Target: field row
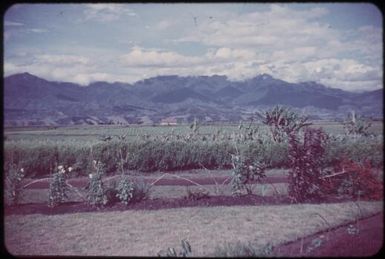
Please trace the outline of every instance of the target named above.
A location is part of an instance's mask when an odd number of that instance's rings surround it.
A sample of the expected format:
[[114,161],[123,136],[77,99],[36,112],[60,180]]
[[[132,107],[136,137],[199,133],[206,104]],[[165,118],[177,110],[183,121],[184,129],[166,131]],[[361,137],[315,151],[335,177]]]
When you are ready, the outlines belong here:
[[[200,168],[215,169],[232,169],[232,155],[241,154],[254,160],[265,163],[268,168],[286,167],[288,163],[288,143],[275,142],[268,139],[262,142],[252,140],[241,143],[230,141],[196,141],[188,142],[181,140],[172,140],[164,141],[151,139],[132,141],[128,140],[118,141],[113,140],[92,145],[73,145],[69,143],[61,145],[47,144],[30,145],[23,142],[14,143],[5,141],[4,148],[5,163],[14,163],[25,169],[27,177],[39,177],[51,174],[56,165],[60,164],[73,167],[73,176],[87,176],[90,171],[91,162],[95,159],[104,163],[107,174],[116,174],[119,164],[124,160],[123,167],[127,170],[134,170],[144,172],[187,170]],[[376,137],[362,137],[358,139],[351,138],[337,139],[330,139],[326,146],[326,152],[323,163],[327,166],[331,166],[344,157],[357,161],[369,160],[374,167],[381,167],[383,163],[383,140],[381,135]]]

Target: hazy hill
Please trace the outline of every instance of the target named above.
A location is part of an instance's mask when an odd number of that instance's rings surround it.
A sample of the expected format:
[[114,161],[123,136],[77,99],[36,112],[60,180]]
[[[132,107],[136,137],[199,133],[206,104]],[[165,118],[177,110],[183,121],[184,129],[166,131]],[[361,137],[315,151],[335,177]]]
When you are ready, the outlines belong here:
[[278,104],[285,105],[304,111],[313,117],[326,118],[340,118],[353,109],[358,113],[363,115],[382,118],[383,98],[383,89],[361,93],[354,93],[332,88],[313,82],[306,82],[295,84],[276,79],[266,74],[260,75],[248,80],[240,82],[229,81],[225,76],[190,76],[186,77],[172,76],[159,76],[139,81],[133,84],[121,83],[93,82],[87,86],[82,86],[72,83],[48,81],[27,73],[10,75],[4,79],[4,111],[5,125],[55,125],[113,123],[157,123],[165,117],[177,117],[180,122],[192,121],[196,116],[199,120],[210,121],[238,121],[250,117],[256,110],[265,109]]

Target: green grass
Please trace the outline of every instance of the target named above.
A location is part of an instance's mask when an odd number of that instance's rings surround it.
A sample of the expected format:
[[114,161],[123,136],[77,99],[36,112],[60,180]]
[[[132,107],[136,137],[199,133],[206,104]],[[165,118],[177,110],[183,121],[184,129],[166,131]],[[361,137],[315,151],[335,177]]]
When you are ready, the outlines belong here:
[[[241,135],[245,133],[235,125],[219,126],[208,125],[200,127],[197,139],[192,141],[183,139],[193,132],[187,124],[180,126],[161,126],[153,127],[149,126],[137,127],[109,126],[77,126],[52,129],[5,129],[5,136],[4,149],[5,163],[13,162],[18,164],[26,170],[27,176],[38,177],[50,174],[56,163],[63,164],[74,167],[77,175],[88,175],[89,163],[94,159],[99,160],[106,164],[107,173],[111,174],[115,173],[119,156],[119,149],[124,148],[129,154],[128,169],[146,172],[190,170],[205,167],[211,169],[231,169],[231,155],[241,151],[256,159],[264,161],[270,168],[286,166],[288,161],[288,145],[274,142],[270,139],[268,130],[266,126],[259,126],[259,133],[264,142],[262,145],[255,140],[241,140]],[[381,167],[383,163],[383,151],[382,123],[375,122],[371,130],[379,136],[359,139],[333,140],[326,150],[327,163],[331,163],[341,158],[345,154],[357,162],[367,158],[371,160],[374,166]],[[339,137],[342,125],[324,123],[313,125],[313,127],[323,126],[327,132]],[[100,139],[104,136],[112,136],[113,140],[105,142]],[[125,140],[119,140],[118,136],[126,135]],[[219,131],[221,132],[220,137],[212,138]]]
[[[232,243],[239,241],[243,243],[252,242],[256,248],[263,247],[268,244],[276,245],[315,233],[329,227],[318,217],[313,216],[317,213],[323,216],[329,223],[331,227],[337,226],[355,220],[360,215],[355,204],[349,203],[311,205],[307,204],[278,206],[248,206],[172,209],[152,211],[134,211],[91,213],[80,213],[48,216],[37,214],[20,216],[20,215],[5,216],[4,222],[5,244],[9,252],[14,255],[33,255],[38,256],[47,255],[51,256],[55,255],[136,256],[155,256],[161,250],[171,247],[178,247],[182,239],[188,240],[192,248],[192,256],[209,256],[214,254],[215,248],[227,242]],[[363,217],[382,211],[383,202],[359,202]]]

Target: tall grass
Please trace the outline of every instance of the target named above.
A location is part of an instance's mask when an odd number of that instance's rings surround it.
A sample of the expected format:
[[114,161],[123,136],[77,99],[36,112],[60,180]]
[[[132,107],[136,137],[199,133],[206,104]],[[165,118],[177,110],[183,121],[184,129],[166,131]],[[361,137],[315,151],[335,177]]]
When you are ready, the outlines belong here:
[[[251,138],[247,138],[236,126],[199,126],[199,134],[193,135],[189,126],[163,127],[108,127],[104,126],[94,127],[59,128],[54,130],[24,131],[4,131],[7,138],[4,143],[4,164],[12,162],[25,169],[27,177],[38,177],[50,174],[56,164],[70,165],[75,169],[70,173],[75,176],[87,174],[90,158],[103,162],[106,166],[106,174],[112,174],[116,171],[119,158],[119,152],[123,147],[129,154],[127,163],[124,169],[137,170],[145,172],[197,169],[203,166],[209,169],[231,169],[231,154],[243,154],[249,157],[254,157],[271,168],[282,167],[288,167],[288,144],[284,142],[278,143],[273,141],[267,133],[269,129],[260,125],[257,132]],[[369,159],[374,167],[381,167],[383,163],[383,135],[354,138],[347,136],[334,134],[330,132],[331,137],[326,148],[325,163],[331,165],[344,156],[360,162]],[[111,140],[107,141],[102,140],[102,136],[112,136]],[[126,136],[122,140],[121,136]]]

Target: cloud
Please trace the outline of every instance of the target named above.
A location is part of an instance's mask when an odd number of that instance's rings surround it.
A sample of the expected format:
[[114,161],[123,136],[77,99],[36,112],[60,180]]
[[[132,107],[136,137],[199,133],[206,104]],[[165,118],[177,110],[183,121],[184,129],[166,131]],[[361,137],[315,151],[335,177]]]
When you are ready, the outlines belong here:
[[134,16],[138,15],[134,12],[124,4],[87,4],[86,3],[84,12],[85,18],[85,20],[91,20],[99,22],[109,22],[118,20],[123,17],[126,16]]
[[48,30],[39,28],[31,28],[33,29],[28,29],[28,31],[36,33],[43,33],[48,32]]
[[8,21],[4,21],[4,26],[14,26],[18,27],[20,26],[24,26],[24,24],[19,22]]
[[89,64],[89,59],[85,57],[81,56],[69,55],[61,55],[47,54],[43,54],[35,57],[38,63],[45,64],[59,66],[66,66],[81,65],[85,65]]
[[121,64],[125,66],[134,67],[138,66],[140,67],[145,66],[149,67],[154,66],[166,66],[170,67],[181,66],[187,66],[195,64],[201,60],[197,57],[190,57],[181,55],[175,52],[165,51],[147,50],[137,47],[135,47],[127,54],[121,56],[120,58]]

